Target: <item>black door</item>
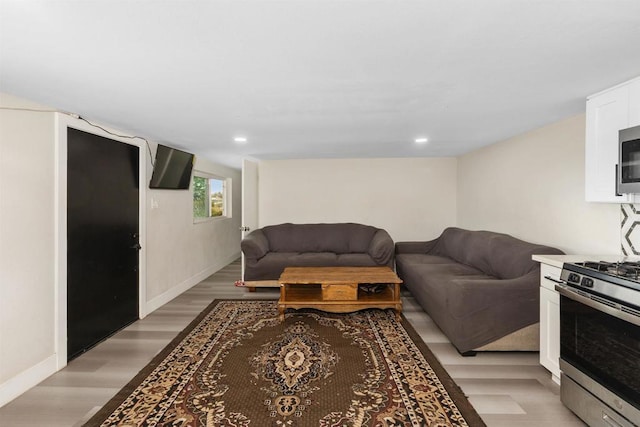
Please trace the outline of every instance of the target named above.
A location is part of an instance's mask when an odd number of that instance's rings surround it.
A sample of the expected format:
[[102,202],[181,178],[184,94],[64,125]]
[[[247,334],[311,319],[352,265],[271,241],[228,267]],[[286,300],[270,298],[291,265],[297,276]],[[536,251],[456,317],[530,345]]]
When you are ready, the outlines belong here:
[[69,128],[68,132],[67,209],[67,353],[70,360],[138,318],[138,302],[139,162],[139,151],[138,147]]

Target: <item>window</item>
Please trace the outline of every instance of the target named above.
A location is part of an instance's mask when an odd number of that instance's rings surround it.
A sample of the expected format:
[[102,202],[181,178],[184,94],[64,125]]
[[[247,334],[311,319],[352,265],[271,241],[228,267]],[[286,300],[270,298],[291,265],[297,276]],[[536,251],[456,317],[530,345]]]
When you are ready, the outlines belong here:
[[228,202],[228,196],[230,193],[230,180],[213,176],[196,171],[193,178],[193,214],[195,219],[199,219],[221,217],[231,217],[230,206]]

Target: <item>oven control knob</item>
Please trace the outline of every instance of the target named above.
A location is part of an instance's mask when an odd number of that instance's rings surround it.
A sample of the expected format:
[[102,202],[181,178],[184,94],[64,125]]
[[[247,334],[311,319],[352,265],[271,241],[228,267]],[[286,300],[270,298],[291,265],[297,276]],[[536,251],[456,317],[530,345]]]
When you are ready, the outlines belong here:
[[618,399],[614,399],[614,404],[618,410],[623,410],[623,406],[622,402]]
[[580,277],[578,274],[574,273],[570,273],[568,277],[568,282],[576,283],[576,284],[580,283]]
[[587,277],[583,277],[581,282],[581,286],[589,288],[593,288],[594,284],[594,283],[593,279]]

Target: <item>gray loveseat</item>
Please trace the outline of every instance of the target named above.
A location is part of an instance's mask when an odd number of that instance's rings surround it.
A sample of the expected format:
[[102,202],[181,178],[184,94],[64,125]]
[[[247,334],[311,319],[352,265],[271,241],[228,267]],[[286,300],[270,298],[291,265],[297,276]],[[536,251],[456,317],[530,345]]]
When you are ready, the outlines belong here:
[[258,282],[274,285],[286,266],[388,266],[393,268],[394,254],[394,242],[385,230],[366,225],[351,223],[310,224],[284,224],[267,226],[253,231],[242,240],[241,248],[245,258],[245,267],[244,282],[250,287]]
[[479,350],[524,350],[534,351],[539,349],[539,263],[532,261],[532,254],[563,254],[560,250],[519,240],[509,235],[486,231],[472,231],[448,227],[437,239],[425,242],[397,242],[396,247],[396,269],[405,286],[462,355],[472,355]]

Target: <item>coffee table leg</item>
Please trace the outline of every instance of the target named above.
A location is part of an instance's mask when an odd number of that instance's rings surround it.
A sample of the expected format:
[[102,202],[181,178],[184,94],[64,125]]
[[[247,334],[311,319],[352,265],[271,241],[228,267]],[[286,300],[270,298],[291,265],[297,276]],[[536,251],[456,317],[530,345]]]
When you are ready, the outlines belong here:
[[279,318],[281,322],[284,321],[285,317],[285,313],[286,291],[287,285],[283,283],[280,283],[280,295],[279,302],[278,306]]
[[396,320],[401,323],[402,302],[401,304],[400,295],[400,284],[396,283],[395,282],[394,287],[393,297],[396,302],[395,313],[396,311]]

